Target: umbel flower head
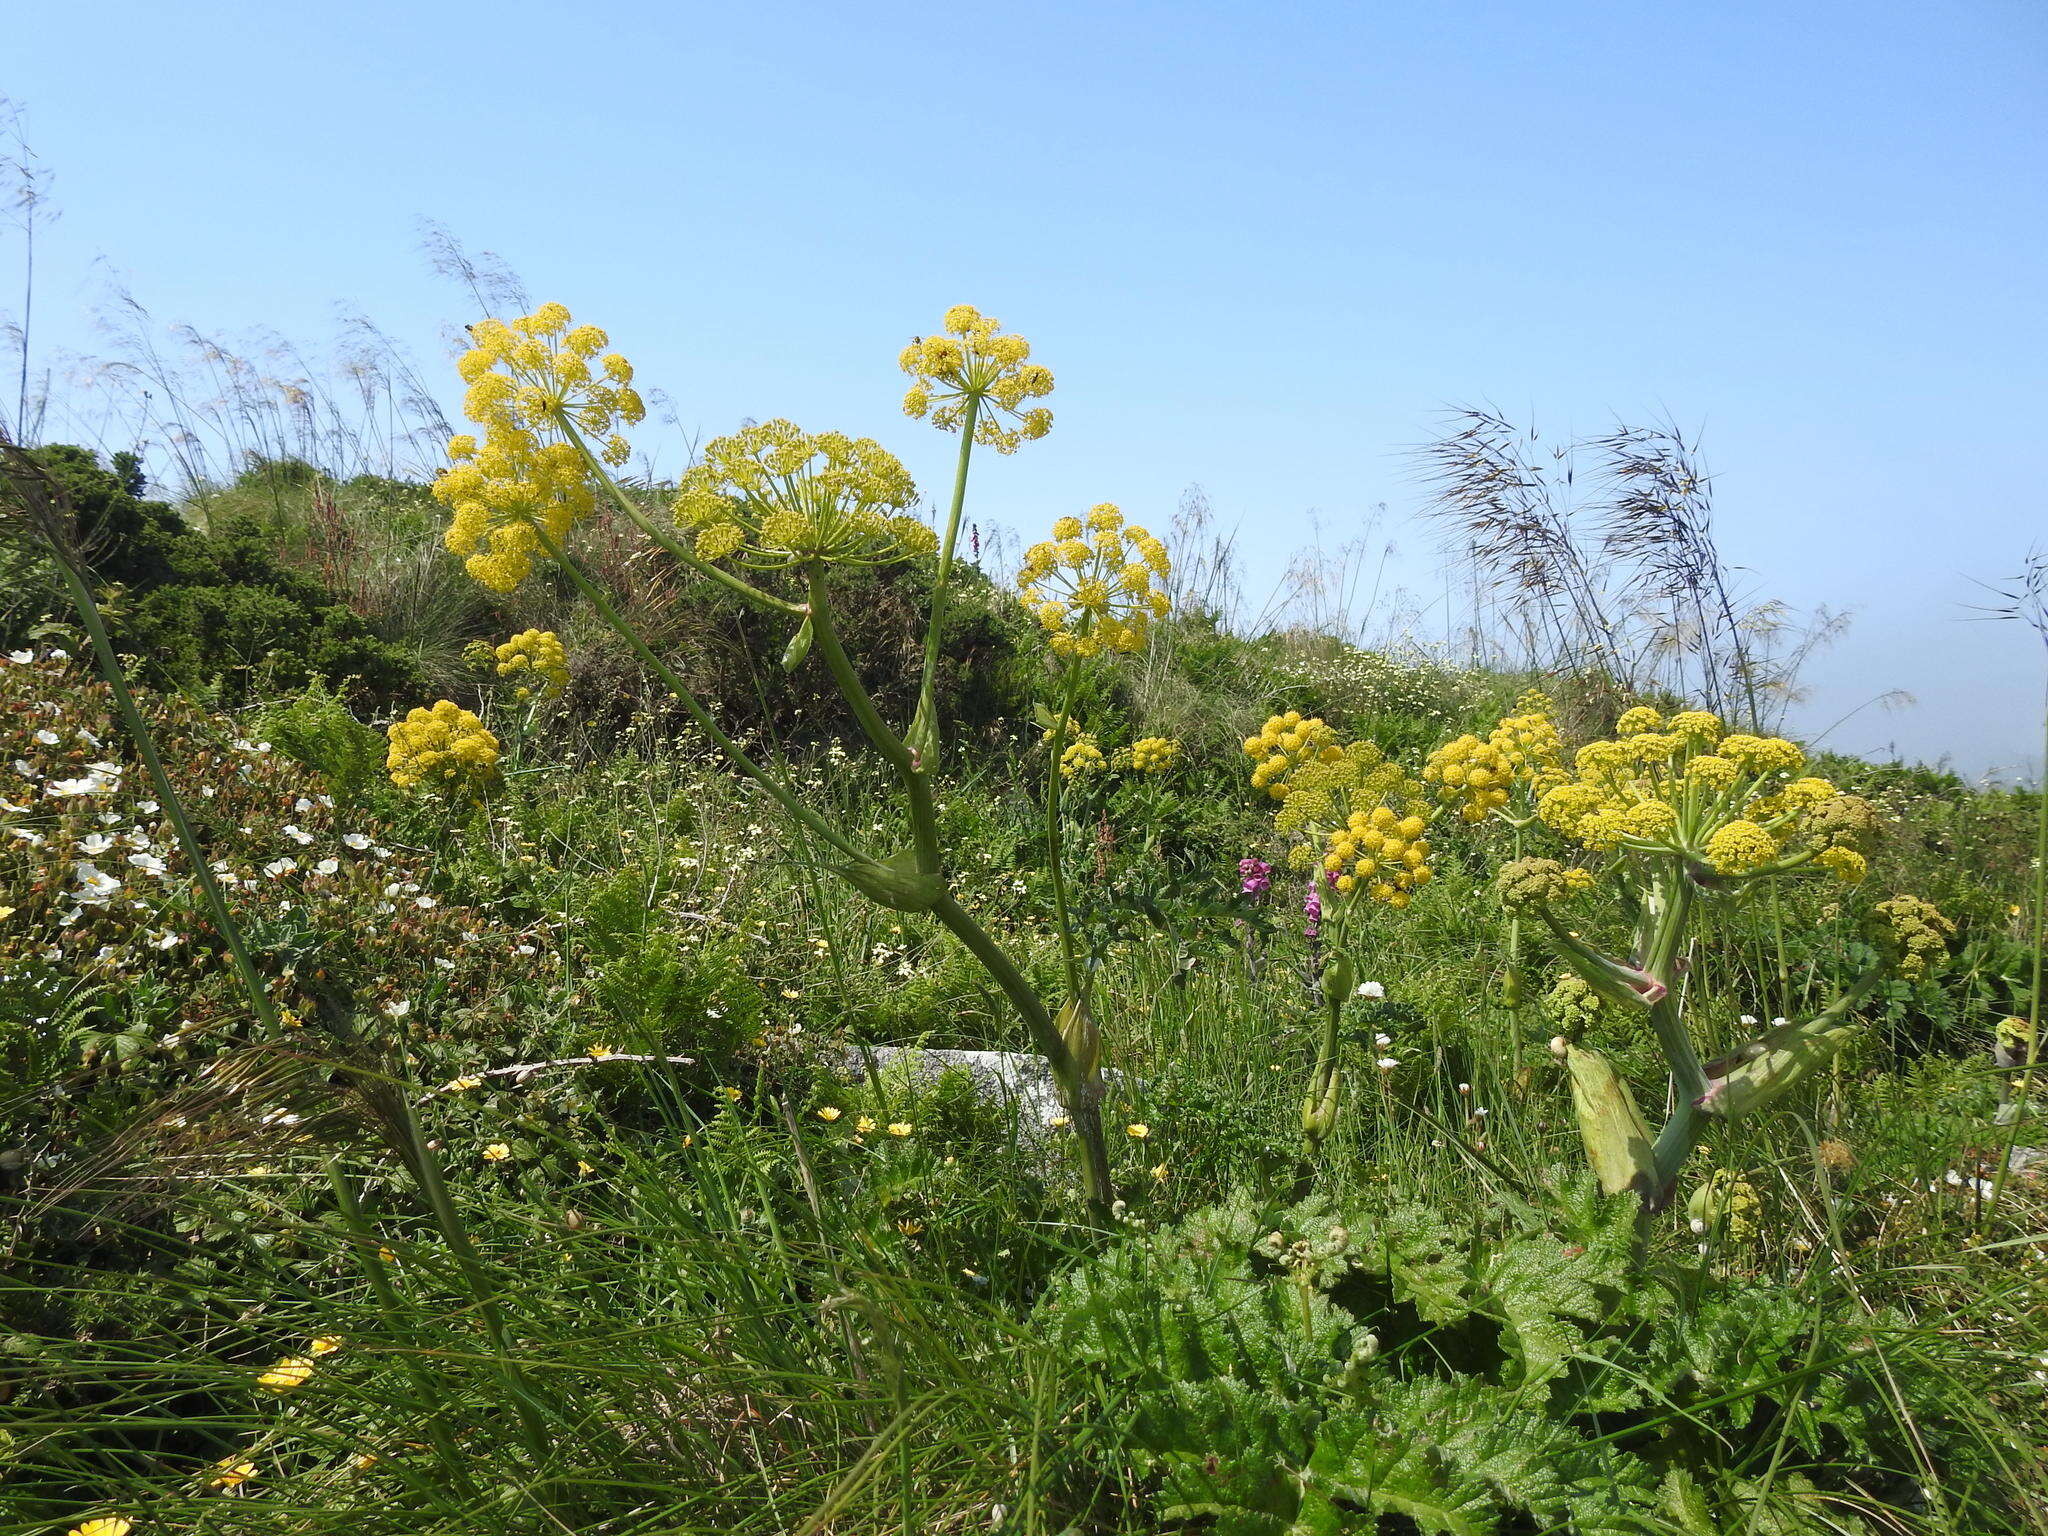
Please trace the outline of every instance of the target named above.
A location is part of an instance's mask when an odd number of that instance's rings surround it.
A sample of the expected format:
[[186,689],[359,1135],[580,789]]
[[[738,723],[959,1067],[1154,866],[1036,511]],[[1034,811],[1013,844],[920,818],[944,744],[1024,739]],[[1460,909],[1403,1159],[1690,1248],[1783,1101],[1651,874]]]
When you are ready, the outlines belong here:
[[706,561],[732,560],[751,569],[775,569],[815,561],[846,565],[883,565],[933,551],[937,543],[933,530],[906,510],[917,498],[914,482],[898,460],[871,439],[853,439],[836,432],[809,435],[787,420],[775,419],[711,441],[699,462],[683,475],[673,509],[679,526],[695,532],[695,552]]
[[1551,719],[1552,704],[1544,694],[1530,689],[1518,699],[1515,713],[1501,719],[1485,740],[1469,733],[1437,748],[1426,762],[1422,776],[1443,804],[1456,808],[1463,821],[1476,824],[1491,814],[1506,817],[1514,791],[1524,789],[1532,797],[1570,778],[1562,769],[1562,741]]
[[450,788],[479,786],[493,776],[499,756],[499,741],[473,713],[447,700],[440,700],[430,709],[416,707],[388,729],[389,747],[386,766],[393,783],[404,789],[428,782]]
[[[530,676],[542,683],[541,696],[549,699],[563,693],[570,678],[565,649],[555,632],[529,628],[513,636],[493,650],[496,673],[503,677]],[[516,691],[522,701],[532,696],[532,688],[522,685]]]
[[1171,769],[1180,758],[1180,742],[1176,738],[1147,737],[1135,741],[1128,750],[1128,766],[1131,771],[1141,774],[1157,774]]
[[1008,455],[1023,441],[1043,437],[1053,424],[1051,410],[1026,403],[1050,395],[1055,384],[1050,369],[1029,362],[1030,345],[1022,336],[1002,332],[999,322],[970,305],[956,305],[945,312],[940,335],[916,338],[900,353],[900,366],[914,381],[902,401],[906,416],[929,419],[942,430],[958,431],[973,407],[975,440]]
[[[1843,795],[1826,779],[1803,774],[1804,754],[1792,741],[1746,734],[1725,734],[1721,720],[1706,711],[1681,711],[1667,721],[1653,709],[1635,707],[1620,717],[1615,738],[1589,742],[1575,753],[1572,772],[1538,766],[1531,784],[1539,819],[1563,837],[1593,851],[1677,854],[1706,877],[1738,880],[1816,866],[1851,884],[1861,879],[1867,866],[1856,844],[1874,832],[1877,819],[1865,802]],[[1455,769],[1447,762],[1437,768],[1439,786],[1449,785]],[[1457,792],[1472,801],[1472,771],[1468,769]],[[1491,800],[1497,787],[1488,776],[1478,791]]]
[[1094,506],[1086,520],[1070,516],[1055,521],[1052,539],[1029,547],[1016,579],[1023,600],[1048,633],[1055,654],[1086,657],[1108,652],[1131,653],[1143,648],[1150,623],[1170,612],[1170,598],[1157,584],[1170,574],[1171,565],[1163,543],[1139,525],[1126,525],[1119,508],[1107,503]]
[[1243,740],[1243,753],[1254,761],[1251,781],[1254,788],[1262,790],[1272,799],[1284,802],[1292,791],[1292,777],[1302,764],[1315,761],[1334,762],[1343,754],[1335,730],[1319,717],[1304,718],[1298,710],[1269,716],[1258,734]]
[[568,309],[552,302],[514,321],[485,320],[469,329],[474,346],[457,363],[468,386],[462,410],[483,434],[459,433],[449,443],[450,468],[434,483],[433,492],[454,514],[444,541],[480,582],[496,591],[511,591],[525,579],[544,546],[540,534],[558,544],[595,503],[590,471],[577,437],[596,440],[605,463],[623,464],[631,449],[616,428],[643,420],[645,406],[632,386],[633,370],[625,358],[609,351],[607,334],[595,326],[572,327]]
[[[1412,891],[1431,879],[1423,786],[1366,740],[1336,747],[1333,733],[1327,744],[1317,746],[1328,726],[1298,719],[1279,735],[1280,756],[1292,759],[1283,776],[1261,785],[1270,795],[1276,786],[1283,790],[1275,817],[1275,830],[1297,841],[1291,864],[1320,864],[1324,884],[1339,897],[1362,895],[1400,910],[1409,904]],[[1274,760],[1266,757],[1252,771],[1255,786]]]

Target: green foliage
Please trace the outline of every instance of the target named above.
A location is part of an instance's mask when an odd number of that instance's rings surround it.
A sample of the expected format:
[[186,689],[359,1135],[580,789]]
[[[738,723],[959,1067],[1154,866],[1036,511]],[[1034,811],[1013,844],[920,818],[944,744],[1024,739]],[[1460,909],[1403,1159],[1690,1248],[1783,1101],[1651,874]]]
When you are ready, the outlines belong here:
[[358,798],[383,775],[387,743],[381,734],[356,719],[343,700],[331,691],[324,680],[315,676],[298,696],[261,708],[254,718],[261,735],[291,758],[325,777],[340,793],[352,799]]
[[1147,1470],[1166,1520],[1205,1519],[1234,1536],[1362,1529],[1361,1519],[1462,1536],[1541,1530],[1720,1529],[1755,1508],[1783,1531],[1814,1531],[1866,1526],[1844,1507],[1872,1511],[1907,1493],[1921,1470],[1901,1412],[1939,1440],[1951,1479],[1982,1478],[1991,1470],[1939,1426],[1954,1394],[1914,1330],[1895,1314],[1848,1321],[1825,1298],[1776,1287],[1674,1288],[1637,1270],[1633,1201],[1601,1201],[1583,1184],[1544,1212],[1518,1205],[1460,1225],[1399,1197],[1338,1206],[1321,1194],[1293,1207],[1264,1207],[1243,1193],[1157,1233],[1128,1239],[1059,1281],[1040,1312],[1051,1339],[1089,1365],[1127,1433],[1117,1448]]
[[[228,700],[243,698],[256,678],[292,687],[317,678],[336,688],[352,680],[380,699],[417,693],[420,684],[410,659],[317,581],[280,560],[274,535],[253,522],[228,518],[206,534],[187,526],[167,503],[144,500],[140,462],[122,453],[105,469],[88,449],[59,445],[36,450],[36,456],[64,492],[76,516],[76,531],[94,581],[119,593],[104,602],[118,649],[139,658],[145,677],[207,689]],[[26,633],[29,615],[15,616],[13,640]]]

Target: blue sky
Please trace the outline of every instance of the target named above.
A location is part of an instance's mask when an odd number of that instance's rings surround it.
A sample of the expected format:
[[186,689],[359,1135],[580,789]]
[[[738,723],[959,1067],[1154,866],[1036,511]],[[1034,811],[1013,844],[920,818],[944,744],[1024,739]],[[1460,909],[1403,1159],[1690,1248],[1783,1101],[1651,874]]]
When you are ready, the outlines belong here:
[[[1915,708],[1858,713],[1830,743],[1985,768],[2038,759],[2043,647],[2022,628],[1967,623],[1964,606],[2048,537],[2042,473],[2048,10],[2029,0],[1943,4],[1046,4],[1015,8],[617,3],[578,14],[532,3],[98,4],[20,13],[0,59],[0,90],[23,105],[64,215],[42,242],[39,341],[54,350],[100,350],[89,315],[115,277],[162,318],[318,338],[352,304],[434,363],[463,297],[426,269],[418,223],[432,217],[609,331],[696,431],[772,414],[882,436],[934,490],[944,484],[947,443],[896,414],[895,350],[952,302],[975,302],[1025,333],[1060,379],[1053,436],[976,474],[980,516],[1023,529],[1105,498],[1159,524],[1192,482],[1242,534],[1254,590],[1270,585],[1316,519],[1328,539],[1355,535],[1382,502],[1403,578],[1427,588],[1432,556],[1405,453],[1449,402],[1484,401],[1559,436],[1662,415],[1704,434],[1725,553],[1776,596],[1856,609],[1854,628],[1812,667],[1811,730],[1891,688],[1913,692]],[[20,250],[0,245],[0,306],[15,309]]]

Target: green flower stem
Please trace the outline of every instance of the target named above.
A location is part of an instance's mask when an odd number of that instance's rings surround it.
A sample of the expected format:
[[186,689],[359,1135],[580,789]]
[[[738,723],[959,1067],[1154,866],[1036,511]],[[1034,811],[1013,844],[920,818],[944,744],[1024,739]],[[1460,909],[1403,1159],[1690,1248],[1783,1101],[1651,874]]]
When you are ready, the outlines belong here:
[[[959,527],[961,522],[976,425],[981,402],[978,395],[970,394],[966,397],[965,414],[960,425],[960,445],[956,461],[956,472],[947,521],[942,537],[926,639],[917,708],[919,715],[933,727],[932,740],[936,741],[935,684],[943,628],[949,604],[950,581]],[[920,764],[923,771],[931,771],[935,764]]]
[[1082,1146],[1084,1188],[1090,1203],[1103,1210],[1114,1196],[1100,1114],[1099,1084],[1084,1079],[1081,1067],[1035,989],[1007,953],[948,893],[931,906],[931,915],[958,937],[998,984],[1024,1022],[1036,1046],[1047,1061]]
[[640,659],[658,675],[696,722],[746,776],[758,783],[783,809],[826,843],[850,859],[865,861],[867,856],[756,763],[717,723],[678,674],[654,653],[593,582],[544,530],[535,528],[541,543],[611,628],[628,642]]
[[902,780],[908,802],[919,871],[936,876],[942,872],[943,864],[930,778],[919,770],[909,749],[882,718],[839,639],[832,613],[824,565],[815,562],[806,568],[814,641],[860,726]]
[[280,1026],[266,985],[256,970],[236,920],[232,917],[181,800],[172,785],[155,746],[154,738],[129,690],[121,662],[115,652],[94,595],[68,550],[52,547],[51,552],[91,644],[101,674],[111,690],[119,716],[148,772],[154,791],[168,813],[211,916],[264,1035],[274,1036]]
[[[1054,899],[1056,928],[1060,941],[1068,996],[1085,999],[1086,976],[1081,967],[1073,933],[1065,873],[1062,808],[1063,786],[1062,759],[1066,741],[1066,729],[1078,696],[1079,662],[1071,657],[1067,659],[1060,704],[1049,746],[1049,761],[1043,832]],[[1082,633],[1090,616],[1083,614]]]
[[1305,1159],[1311,1164],[1316,1160],[1322,1143],[1334,1128],[1341,1099],[1342,1077],[1339,1061],[1340,1030],[1344,999],[1325,995],[1324,1015],[1317,1058],[1303,1103],[1302,1120]]
[[1647,943],[1643,949],[1643,969],[1667,988],[1664,997],[1651,1006],[1651,1023],[1672,1073],[1681,1103],[1698,1098],[1707,1087],[1700,1059],[1681,1013],[1675,963],[1683,944],[1691,910],[1692,894],[1689,882],[1680,874],[1653,883],[1649,898]]
[[589,470],[607,490],[608,497],[636,526],[664,550],[700,574],[715,580],[751,603],[792,616],[802,616],[803,607],[772,595],[700,558],[695,551],[660,527],[620,486],[599,457],[595,455],[567,415],[556,417],[556,423],[583,457]]

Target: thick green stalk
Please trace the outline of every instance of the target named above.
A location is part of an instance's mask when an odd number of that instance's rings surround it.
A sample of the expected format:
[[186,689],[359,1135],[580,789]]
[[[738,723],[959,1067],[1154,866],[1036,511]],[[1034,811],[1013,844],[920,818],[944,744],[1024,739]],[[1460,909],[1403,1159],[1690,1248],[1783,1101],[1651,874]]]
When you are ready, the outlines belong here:
[[864,861],[866,856],[759,765],[722,729],[676,672],[651,649],[582,570],[543,529],[535,529],[546,552],[557,561],[606,622],[664,682],[693,719],[747,777],[755,781],[793,817],[835,849],[849,858]]
[[[924,652],[924,657],[917,706],[918,716],[931,727],[931,744],[936,742],[936,673],[949,601],[951,573],[963,509],[976,425],[981,402],[977,396],[968,396],[961,425],[955,477],[946,526],[942,536]],[[927,761],[919,766],[929,773],[936,764]]]
[[1341,1099],[1342,1079],[1339,1063],[1340,1030],[1344,999],[1340,996],[1329,996],[1326,988],[1323,1024],[1319,1038],[1317,1058],[1303,1103],[1302,1122],[1305,1161],[1312,1168],[1323,1142],[1334,1128]]
[[1043,832],[1054,899],[1056,928],[1061,945],[1067,995],[1085,1000],[1085,980],[1073,934],[1065,871],[1062,802],[1064,778],[1063,763],[1067,728],[1078,694],[1079,664],[1068,658],[1059,708],[1050,743]]
[[276,1036],[279,1021],[266,988],[254,965],[237,923],[232,917],[181,800],[172,785],[155,746],[153,736],[134,701],[90,587],[66,550],[55,549],[51,552],[90,641],[98,666],[114,697],[116,709],[148,773],[157,798],[165,808],[252,1009],[266,1036]]
[[813,564],[806,570],[814,642],[861,727],[904,784],[920,872],[940,875],[943,865],[930,777],[919,770],[908,748],[884,720],[866,690],[836,631],[823,565]]
[[997,983],[1024,1022],[1037,1048],[1045,1056],[1083,1149],[1083,1185],[1091,1204],[1104,1209],[1114,1197],[1101,1121],[1098,1082],[1085,1078],[1079,1063],[1035,989],[1007,953],[948,893],[931,906],[931,915],[958,937]]

